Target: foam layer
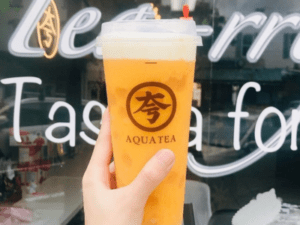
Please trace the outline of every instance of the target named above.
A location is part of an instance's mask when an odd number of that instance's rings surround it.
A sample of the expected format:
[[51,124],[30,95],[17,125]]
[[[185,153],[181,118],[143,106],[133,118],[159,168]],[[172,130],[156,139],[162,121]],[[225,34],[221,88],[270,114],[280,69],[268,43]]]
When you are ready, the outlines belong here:
[[117,59],[125,58],[130,59],[140,59],[163,60],[178,60],[182,59],[184,60],[191,61],[195,60],[196,52],[196,47],[199,39],[193,36],[183,34],[171,33],[162,33],[140,32],[113,32],[104,35],[98,38],[98,46],[102,46],[104,58]]
[[98,40],[99,44],[101,44],[101,42],[112,41],[120,40],[129,41],[135,41],[141,39],[141,40],[148,39],[152,40],[153,39],[163,41],[168,41],[168,39],[174,39],[187,40],[185,39],[192,40],[197,40],[197,38],[193,36],[185,34],[175,33],[170,33],[140,32],[126,32],[124,31],[120,32],[114,31],[116,32],[109,33],[99,37]]

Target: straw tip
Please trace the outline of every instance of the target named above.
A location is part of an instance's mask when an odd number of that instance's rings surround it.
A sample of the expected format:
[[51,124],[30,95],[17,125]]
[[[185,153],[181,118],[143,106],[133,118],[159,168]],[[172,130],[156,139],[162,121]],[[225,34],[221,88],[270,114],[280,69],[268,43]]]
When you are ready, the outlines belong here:
[[189,17],[189,7],[186,3],[184,6],[183,4],[183,16],[185,17],[180,17],[180,19],[188,20],[192,20],[192,17]]

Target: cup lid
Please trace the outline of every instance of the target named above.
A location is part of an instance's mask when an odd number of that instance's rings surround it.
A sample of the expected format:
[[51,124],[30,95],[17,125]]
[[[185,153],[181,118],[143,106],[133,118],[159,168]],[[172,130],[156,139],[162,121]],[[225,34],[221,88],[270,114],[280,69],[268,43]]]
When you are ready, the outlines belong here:
[[161,34],[162,39],[164,37],[175,37],[185,35],[192,36],[199,47],[203,45],[201,36],[197,36],[195,21],[191,20],[169,19],[162,19],[160,20],[134,20],[116,21],[106,22],[102,24],[101,34],[97,39],[97,46],[102,46],[102,42],[108,41],[104,38],[113,34],[124,37],[126,41],[130,39],[135,40],[139,37],[146,37],[151,38],[152,36],[158,38],[160,36],[156,34]]

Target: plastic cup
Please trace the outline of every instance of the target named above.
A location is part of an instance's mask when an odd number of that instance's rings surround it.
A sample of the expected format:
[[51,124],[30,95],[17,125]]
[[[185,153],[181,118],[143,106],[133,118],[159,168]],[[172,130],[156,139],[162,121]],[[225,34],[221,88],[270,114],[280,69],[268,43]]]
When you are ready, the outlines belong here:
[[201,38],[197,36],[195,22],[176,19],[171,20],[154,20],[132,21],[109,22],[102,25],[101,35],[98,39],[98,46],[102,46],[109,109],[111,118],[112,144],[116,170],[117,186],[122,187],[130,184],[137,176],[146,163],[161,149],[169,149],[173,151],[176,157],[174,166],[171,171],[161,184],[152,192],[145,207],[143,225],[182,225],[186,174],[190,119],[194,77],[196,50],[197,45],[201,45]]

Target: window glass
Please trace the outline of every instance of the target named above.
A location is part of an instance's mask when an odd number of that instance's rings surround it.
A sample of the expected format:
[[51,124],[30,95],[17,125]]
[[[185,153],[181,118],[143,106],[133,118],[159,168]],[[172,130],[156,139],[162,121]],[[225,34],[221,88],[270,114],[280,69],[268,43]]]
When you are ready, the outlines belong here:
[[101,115],[100,111],[97,111],[97,110],[93,108],[92,110],[91,108],[90,115],[90,120],[92,121],[96,120],[100,120],[101,119]]
[[[54,177],[62,177],[68,179],[75,176],[80,181],[89,162],[98,133],[83,121],[83,111],[89,101],[96,101],[107,107],[106,81],[101,53],[74,55],[67,57],[63,54],[64,50],[58,44],[66,34],[60,33],[72,17],[81,10],[98,9],[101,13],[101,20],[89,31],[78,34],[69,42],[79,52],[94,41],[101,32],[101,25],[116,18],[129,19],[148,19],[158,12],[163,20],[182,17],[181,4],[185,3],[194,4],[189,13],[196,23],[198,35],[202,36],[203,46],[197,48],[190,127],[189,142],[195,143],[188,148],[189,153],[187,179],[196,180],[209,185],[211,196],[211,208],[214,215],[222,210],[240,209],[259,193],[269,191],[272,187],[284,203],[300,205],[299,191],[300,183],[298,176],[300,169],[300,130],[299,126],[300,98],[300,60],[299,22],[300,0],[203,0],[199,1],[159,0],[153,1],[153,6],[143,1],[94,1],[52,0],[56,3],[59,16],[60,31],[48,26],[57,21],[53,10],[44,12],[52,13],[43,32],[38,33],[41,23],[31,25],[32,33],[19,35],[18,46],[30,46],[33,50],[46,49],[46,53],[59,49],[55,57],[35,56],[26,53],[18,55],[9,47],[14,33],[30,7],[35,1],[14,0],[0,8],[0,80],[11,78],[26,78],[22,90],[22,98],[20,110],[20,129],[21,143],[15,139],[13,126],[14,118],[14,102],[17,90],[15,83],[7,84],[0,82],[0,157],[7,162],[10,158],[16,171],[15,184],[20,177],[24,198],[32,190],[31,197],[39,197],[40,189],[34,189],[34,184],[43,185],[51,177],[50,188],[41,190],[56,190],[58,194],[69,195],[70,188]],[[70,121],[68,108],[61,107],[55,112],[53,121],[49,119],[50,108],[57,102],[65,102],[75,110],[74,123]],[[98,130],[102,115],[99,106],[94,106],[89,113],[89,119]],[[7,201],[8,194],[17,193],[12,199],[17,203],[21,194],[16,192],[2,193],[3,187],[1,182],[6,176],[3,172],[0,176],[0,205]],[[50,164],[49,169],[44,165],[39,170],[29,171],[28,167],[43,163]],[[48,201],[58,202],[59,207],[72,208],[64,202],[54,198]],[[46,131],[51,126],[57,126],[52,132],[49,141],[46,137]],[[78,184],[75,189],[80,204],[81,189]],[[30,81],[32,77],[42,80],[41,85]],[[85,17],[77,26],[84,25],[91,17]],[[7,171],[6,163],[0,163],[1,171]],[[26,43],[21,40],[22,35],[31,37]],[[126,115],[126,109],[120,107],[121,116]],[[120,88],[118,92],[125,95],[124,89]],[[48,38],[41,42],[40,37],[45,38],[49,34]],[[119,127],[124,133],[127,127]],[[74,208],[79,209],[82,205],[78,204]],[[113,105],[118,99],[111,99]]]

